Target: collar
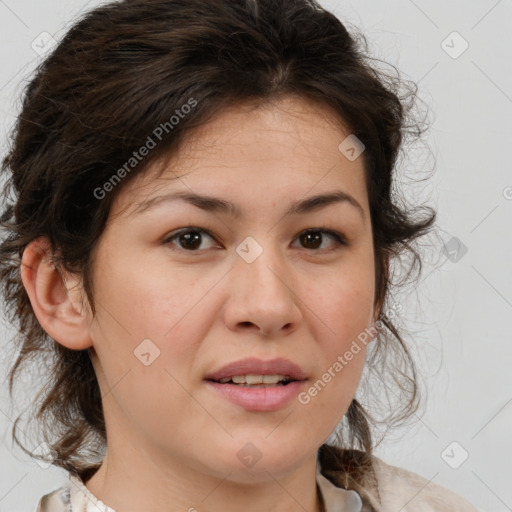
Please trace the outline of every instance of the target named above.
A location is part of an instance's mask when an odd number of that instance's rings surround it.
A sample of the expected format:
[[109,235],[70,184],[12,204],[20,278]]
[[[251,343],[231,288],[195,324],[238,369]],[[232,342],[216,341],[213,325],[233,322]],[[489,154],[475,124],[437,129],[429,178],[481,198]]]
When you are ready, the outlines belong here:
[[347,490],[336,486],[319,472],[318,470],[316,476],[318,486],[323,499],[325,512],[362,512],[362,501],[360,496],[355,490]]
[[82,480],[73,474],[69,473],[70,487],[70,496],[71,512],[115,512],[114,510],[106,505],[94,495],[91,492],[85,485]]

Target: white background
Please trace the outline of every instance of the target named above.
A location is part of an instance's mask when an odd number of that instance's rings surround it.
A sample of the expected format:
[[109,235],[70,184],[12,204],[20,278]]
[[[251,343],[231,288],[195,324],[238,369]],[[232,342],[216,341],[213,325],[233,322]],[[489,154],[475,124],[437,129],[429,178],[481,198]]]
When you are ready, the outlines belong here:
[[[512,490],[509,463],[512,453],[512,339],[508,322],[512,315],[512,288],[511,255],[512,177],[509,153],[512,142],[512,4],[505,0],[444,1],[404,0],[341,2],[323,0],[322,4],[344,20],[364,30],[374,55],[398,66],[404,77],[419,83],[421,98],[430,106],[432,126],[427,140],[435,157],[435,163],[425,155],[409,164],[421,171],[436,167],[427,196],[439,212],[438,222],[441,239],[432,247],[437,263],[425,267],[423,279],[414,291],[400,300],[412,334],[407,341],[413,345],[428,393],[427,404],[411,425],[396,432],[377,449],[377,455],[392,464],[404,467],[461,494],[482,510],[497,512],[512,511]],[[7,135],[19,107],[19,90],[40,58],[31,46],[46,31],[58,40],[78,13],[101,2],[70,0],[0,0],[0,77],[1,140],[3,154]],[[66,479],[65,473],[54,468],[43,469],[10,445],[10,430],[14,416],[7,400],[6,384],[2,382],[0,398],[0,512],[33,511],[40,496],[60,486]],[[443,243],[456,237],[469,249],[461,258],[443,253]],[[457,464],[466,451],[470,456],[457,470],[449,466]],[[0,347],[6,342],[8,330],[3,326]],[[5,377],[5,361],[1,362],[0,375]],[[457,57],[465,42],[470,46]]]

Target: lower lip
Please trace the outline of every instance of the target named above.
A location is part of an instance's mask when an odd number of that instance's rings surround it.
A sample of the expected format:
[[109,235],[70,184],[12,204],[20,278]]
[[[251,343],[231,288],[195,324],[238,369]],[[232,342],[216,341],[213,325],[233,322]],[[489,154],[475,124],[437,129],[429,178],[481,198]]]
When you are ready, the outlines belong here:
[[306,381],[293,381],[286,385],[278,386],[272,386],[265,388],[252,388],[241,386],[234,384],[223,384],[211,381],[206,381],[214,390],[233,403],[242,407],[250,411],[273,411],[281,408],[297,396]]

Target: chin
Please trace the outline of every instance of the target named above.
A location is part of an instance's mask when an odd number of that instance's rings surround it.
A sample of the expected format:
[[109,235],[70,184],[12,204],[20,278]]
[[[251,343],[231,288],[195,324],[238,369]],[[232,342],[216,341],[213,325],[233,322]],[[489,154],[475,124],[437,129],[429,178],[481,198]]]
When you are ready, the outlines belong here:
[[[235,444],[241,448],[225,452],[223,458],[223,462],[226,472],[230,472],[230,480],[242,483],[254,483],[272,480],[275,478],[279,479],[288,474],[298,467],[309,456],[305,453],[299,452],[296,447],[283,443],[278,447],[267,441],[264,440],[260,441],[245,441]],[[226,453],[232,455],[226,460]],[[300,448],[304,449],[303,444]]]

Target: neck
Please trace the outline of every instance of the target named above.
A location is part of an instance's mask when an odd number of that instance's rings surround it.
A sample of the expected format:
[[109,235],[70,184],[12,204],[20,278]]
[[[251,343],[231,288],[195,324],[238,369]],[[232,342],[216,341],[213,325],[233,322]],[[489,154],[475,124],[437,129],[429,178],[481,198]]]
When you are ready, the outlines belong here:
[[248,480],[245,475],[243,481],[237,480],[234,474],[217,475],[183,464],[176,465],[169,461],[155,460],[145,452],[125,448],[121,453],[111,449],[97,472],[86,482],[86,486],[97,498],[117,512],[153,511],[164,512],[240,512],[259,512],[264,509],[279,512],[323,512],[316,484],[316,457],[312,457],[289,473],[274,475],[267,470]]

